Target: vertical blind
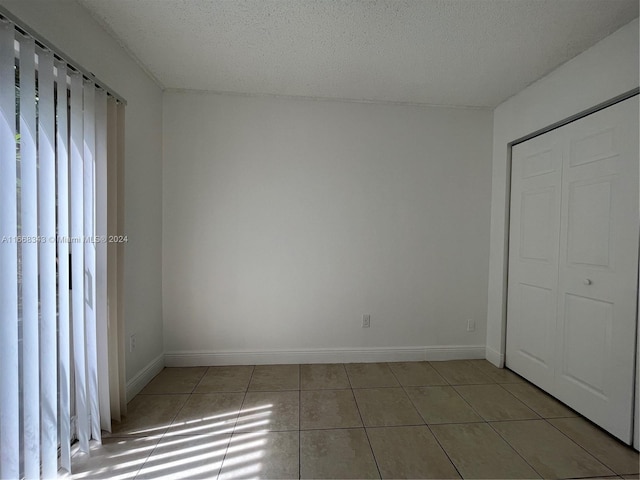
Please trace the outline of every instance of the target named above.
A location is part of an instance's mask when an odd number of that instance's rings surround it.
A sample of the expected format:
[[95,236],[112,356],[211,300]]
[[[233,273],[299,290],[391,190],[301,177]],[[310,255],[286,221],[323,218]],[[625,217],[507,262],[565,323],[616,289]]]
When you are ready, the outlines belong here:
[[124,411],[123,309],[118,297],[122,292],[122,231],[123,133],[124,105],[73,66],[4,17],[0,15],[0,478],[55,478],[60,467],[71,472],[71,442],[77,438],[80,450],[89,453],[89,441],[100,440],[102,430],[110,430],[112,419],[119,420]]

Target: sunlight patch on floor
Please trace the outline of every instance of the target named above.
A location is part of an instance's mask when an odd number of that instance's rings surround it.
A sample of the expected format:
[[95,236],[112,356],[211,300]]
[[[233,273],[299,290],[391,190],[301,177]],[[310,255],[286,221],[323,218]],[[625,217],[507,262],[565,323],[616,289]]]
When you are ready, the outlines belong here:
[[[259,475],[262,468],[261,460],[266,456],[266,430],[270,422],[272,404],[266,404],[255,407],[227,412],[165,425],[161,425],[136,430],[133,437],[105,437],[104,444],[93,444],[89,455],[78,451],[73,455],[74,478],[109,478],[117,480],[128,478],[181,478],[210,477],[218,475],[224,463],[226,479]],[[163,435],[137,437],[134,435],[146,434],[167,430]],[[259,430],[239,433],[232,435],[236,428]]]

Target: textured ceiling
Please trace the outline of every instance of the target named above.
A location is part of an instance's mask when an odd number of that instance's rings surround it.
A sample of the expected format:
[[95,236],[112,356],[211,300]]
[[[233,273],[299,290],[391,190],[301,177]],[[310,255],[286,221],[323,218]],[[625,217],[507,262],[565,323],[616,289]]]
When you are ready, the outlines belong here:
[[638,16],[638,0],[387,0],[383,1],[325,0],[79,0],[165,88],[228,92],[464,106],[494,106]]

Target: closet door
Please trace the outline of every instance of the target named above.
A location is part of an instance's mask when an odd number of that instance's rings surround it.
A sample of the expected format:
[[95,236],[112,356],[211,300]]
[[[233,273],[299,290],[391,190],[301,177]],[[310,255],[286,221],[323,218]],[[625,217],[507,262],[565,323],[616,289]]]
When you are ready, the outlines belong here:
[[562,145],[555,130],[513,147],[512,158],[509,277],[507,323],[506,361],[507,366],[547,391],[553,389],[556,351],[555,347],[558,281],[558,249],[560,234]]
[[557,369],[554,395],[625,442],[631,443],[632,433],[635,358],[638,249],[638,162],[638,100],[637,96],[560,128],[564,141],[563,156],[561,232],[559,262],[557,343],[556,348]]
[[631,444],[633,429],[634,368],[636,352],[637,322],[639,203],[638,97],[636,96],[516,146],[512,150],[511,202],[507,323],[506,365],[567,404],[623,441]]

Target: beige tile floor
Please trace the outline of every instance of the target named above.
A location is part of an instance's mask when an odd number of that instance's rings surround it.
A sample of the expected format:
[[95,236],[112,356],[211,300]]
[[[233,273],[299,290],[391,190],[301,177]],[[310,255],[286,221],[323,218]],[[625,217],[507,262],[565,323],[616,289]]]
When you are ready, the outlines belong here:
[[128,415],[100,445],[94,445],[91,455],[78,454],[73,458],[74,478],[216,478],[220,479],[251,478],[614,478],[637,479],[640,468],[638,454],[509,370],[496,368],[484,360],[362,364],[244,366],[165,368],[128,406]]

